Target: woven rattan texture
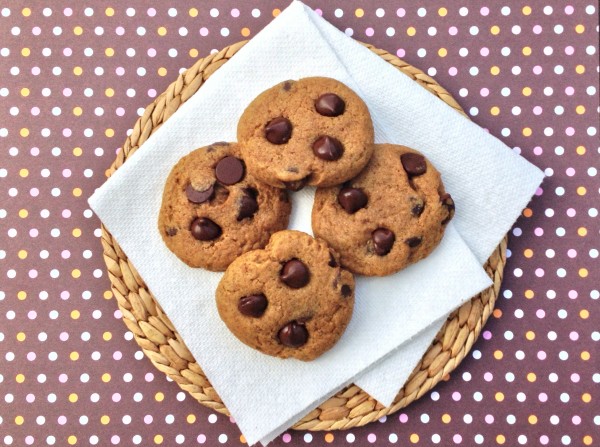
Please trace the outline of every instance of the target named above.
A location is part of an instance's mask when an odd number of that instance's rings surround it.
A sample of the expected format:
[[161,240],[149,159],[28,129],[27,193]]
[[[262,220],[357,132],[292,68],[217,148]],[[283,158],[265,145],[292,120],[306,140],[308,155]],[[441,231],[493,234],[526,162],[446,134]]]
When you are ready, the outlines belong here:
[[[458,366],[470,350],[491,313],[500,289],[506,257],[506,237],[483,266],[493,281],[493,285],[467,302],[450,316],[390,407],[384,407],[355,385],[347,387],[306,415],[292,428],[308,430],[335,430],[361,426],[397,411],[424,395]],[[159,306],[132,264],[108,231],[102,226],[103,253],[112,287],[125,323],[144,352],[157,369],[168,375],[184,390],[204,405],[225,414],[230,414],[170,321]],[[244,45],[245,41],[225,48],[219,52],[198,60],[194,65],[178,77],[146,110],[136,123],[113,164],[107,172],[110,176],[135,151],[188,99],[199,89],[208,78]],[[369,49],[455,109],[464,114],[461,108],[451,95],[430,77],[390,53],[367,45]]]

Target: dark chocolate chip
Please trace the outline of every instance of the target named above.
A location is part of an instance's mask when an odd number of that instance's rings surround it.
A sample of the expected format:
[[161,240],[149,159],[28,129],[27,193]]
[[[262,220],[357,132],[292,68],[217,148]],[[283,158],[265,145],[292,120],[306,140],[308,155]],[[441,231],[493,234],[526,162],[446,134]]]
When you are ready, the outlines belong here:
[[313,153],[319,158],[328,161],[334,161],[340,158],[343,154],[344,148],[341,142],[335,138],[328,136],[321,136],[312,144]]
[[292,83],[294,81],[285,81],[282,86],[283,90],[285,91],[289,91],[291,89]]
[[347,213],[352,214],[356,212],[360,209],[365,207],[368,201],[368,197],[362,189],[356,188],[346,187],[342,188],[338,194],[338,202]]
[[178,231],[177,228],[173,227],[168,227],[166,230],[166,234],[171,237],[176,235]]
[[190,184],[186,188],[186,194],[188,201],[197,204],[203,203],[211,199],[214,193],[214,188],[212,184],[205,190],[201,191],[197,190]]
[[292,134],[292,124],[287,118],[283,117],[277,117],[270,121],[265,127],[265,136],[268,141],[274,144],[278,145],[287,143],[290,138]]
[[330,259],[328,263],[329,266],[333,268],[339,267],[338,266],[338,264],[333,254],[330,251]]
[[320,96],[315,102],[315,108],[319,114],[329,117],[335,117],[340,115],[344,113],[345,109],[345,103],[342,98],[337,95],[333,93],[327,93]]
[[374,245],[375,253],[380,256],[384,256],[388,254],[391,250],[395,241],[395,237],[394,233],[390,230],[385,228],[379,228],[372,232],[372,240]]
[[215,174],[218,181],[225,185],[232,185],[237,183],[243,179],[245,172],[245,167],[243,161],[233,156],[227,156],[220,160],[215,167]]
[[237,219],[239,222],[245,218],[249,218],[253,216],[259,209],[257,199],[258,191],[253,188],[247,188],[243,190],[243,195],[240,200],[240,202]]
[[417,197],[410,197],[411,207],[411,213],[413,217],[420,217],[420,216],[423,212],[425,207],[425,203],[424,202],[421,198]]
[[406,153],[401,155],[401,162],[404,169],[410,177],[420,176],[426,172],[427,168],[426,160],[422,155],[413,153]]
[[308,267],[301,261],[297,259],[293,259],[286,262],[280,273],[281,280],[287,285],[292,288],[300,288],[305,286],[310,281],[310,273]]
[[293,191],[298,191],[305,187],[310,179],[310,175],[306,177],[299,180],[292,181],[288,182],[284,182],[285,187],[290,190]]
[[296,321],[291,321],[285,325],[279,330],[278,334],[278,338],[281,343],[287,347],[296,348],[303,346],[308,340],[309,335],[305,325],[300,323]]
[[341,292],[342,296],[346,298],[352,295],[352,288],[348,285],[343,285],[341,289]]
[[448,216],[440,223],[443,225],[447,224],[453,217],[455,213],[455,205],[453,200],[450,194],[446,193],[440,197],[442,204],[446,207],[448,211]]
[[221,227],[214,222],[210,219],[205,217],[201,217],[193,220],[190,226],[190,230],[194,238],[201,241],[206,241],[213,240],[219,237],[222,233]]
[[420,245],[422,241],[422,237],[413,237],[406,239],[405,242],[410,248],[415,248]]
[[257,318],[261,317],[264,313],[267,307],[268,303],[266,296],[263,294],[258,294],[254,295],[249,295],[241,298],[238,302],[238,309],[240,313],[247,316]]

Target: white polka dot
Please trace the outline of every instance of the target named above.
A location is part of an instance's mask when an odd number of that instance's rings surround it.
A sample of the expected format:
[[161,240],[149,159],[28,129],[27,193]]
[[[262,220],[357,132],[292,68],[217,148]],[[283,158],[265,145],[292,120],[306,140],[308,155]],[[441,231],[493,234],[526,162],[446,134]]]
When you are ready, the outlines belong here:
[[471,26],[469,30],[469,33],[474,36],[478,34],[479,32],[479,28],[476,26]]
[[188,34],[188,29],[185,27],[180,27],[178,31],[179,35],[182,36],[187,36]]
[[47,7],[42,10],[42,14],[46,17],[48,17],[52,15],[52,9]]
[[42,51],[42,55],[46,57],[50,56],[52,54],[52,50],[49,48],[43,48]]
[[382,8],[378,8],[375,13],[376,13],[376,16],[380,18],[385,16],[385,10]]
[[12,29],[11,27],[11,34],[15,36],[21,35],[20,34],[20,28],[16,26],[15,25]]
[[435,36],[437,33],[437,29],[435,28],[436,27],[430,26],[427,31],[429,36]]
[[417,10],[417,15],[420,17],[425,17],[427,13],[426,9],[423,7],[422,7]]
[[507,16],[510,15],[511,11],[510,7],[506,6],[505,6],[501,8],[501,13],[503,16]]
[[553,13],[553,9],[552,6],[548,6],[550,5],[546,6],[543,9],[544,14],[549,15],[551,15]]
[[224,27],[220,30],[221,35],[225,37],[229,36],[230,31],[229,30],[228,28]]
[[89,7],[86,7],[84,10],[84,12],[85,16],[90,17],[94,15],[94,11],[93,8]]
[[544,47],[543,52],[546,56],[549,56],[553,54],[553,48],[549,46],[545,46],[547,47]]
[[559,75],[563,74],[564,72],[564,67],[561,65],[556,65],[554,68],[554,72]]
[[562,34],[564,30],[564,27],[560,24],[558,24],[554,26],[554,32],[557,34]]
[[62,28],[58,26],[55,26],[53,29],[53,34],[56,36],[60,36],[62,33]]
[[596,12],[594,5],[589,5],[587,6],[586,6],[585,10],[587,14],[592,15]]
[[511,70],[511,72],[515,75],[519,75],[521,72],[521,67],[517,66],[513,66]]
[[518,25],[514,25],[511,30],[511,32],[515,35],[519,35],[521,32],[521,27]]
[[146,33],[146,29],[144,27],[140,26],[138,28],[137,26],[136,33],[140,36],[144,36]]
[[597,128],[591,126],[587,128],[586,132],[588,135],[589,136],[595,136],[597,133]]
[[[171,57],[176,57],[178,53],[176,49],[174,48],[172,48],[168,50],[168,55]],[[139,71],[139,68],[138,69]]]
[[390,37],[394,36],[395,34],[395,29],[392,27],[388,27],[386,30],[386,35]]
[[216,8],[212,8],[210,11],[210,16],[214,18],[218,17],[219,15],[219,10]]
[[479,72],[479,71],[478,67],[474,66],[473,66],[469,69],[469,73],[473,76],[477,76]]
[[178,13],[177,9],[175,8],[169,8],[168,11],[168,15],[171,17],[176,17]]
[[[260,17],[261,13],[260,9],[254,8],[251,13],[254,18],[256,18]],[[341,15],[340,16],[341,18]]]
[[19,68],[15,66],[16,67],[11,67],[10,71],[11,75],[15,76],[19,74],[20,73],[20,69]]
[[459,10],[459,12],[460,16],[464,17],[467,16],[469,11],[467,7],[461,7]]
[[2,8],[1,13],[2,16],[5,17],[9,17],[11,13],[10,9],[5,7],[6,8]]
[[135,9],[130,7],[126,9],[126,15],[130,17],[136,16],[135,15],[136,13]]
[[468,49],[464,47],[463,47],[459,49],[459,55],[462,57],[466,57],[469,53]]

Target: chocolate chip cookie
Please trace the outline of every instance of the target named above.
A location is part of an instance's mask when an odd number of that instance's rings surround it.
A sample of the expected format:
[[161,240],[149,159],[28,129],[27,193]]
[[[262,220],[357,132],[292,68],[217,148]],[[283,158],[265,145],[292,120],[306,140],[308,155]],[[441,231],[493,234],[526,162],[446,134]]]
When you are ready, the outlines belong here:
[[367,163],[372,154],[374,134],[373,126],[367,106],[358,95],[345,85],[331,78],[313,77],[292,81],[285,81],[267,90],[254,99],[241,116],[238,124],[237,135],[250,172],[264,182],[277,187],[298,190],[305,185],[330,186],[343,182],[357,175]]
[[425,157],[415,150],[400,145],[380,144],[375,146],[374,154],[364,171],[345,184],[334,187],[317,189],[312,212],[312,226],[315,236],[322,238],[340,253],[342,265],[355,273],[371,276],[381,276],[393,273],[428,256],[442,239],[446,224],[453,218],[455,206],[450,194],[446,193],[439,173]]
[[338,256],[324,242],[299,231],[287,230],[273,234],[265,249],[251,251],[240,256],[229,266],[219,284],[216,293],[217,308],[221,318],[233,334],[245,344],[266,354],[282,358],[292,357],[306,361],[316,358],[331,348],[339,339],[350,321],[354,303],[354,279],[352,274],[340,267]]
[[291,207],[286,192],[260,182],[248,173],[238,145],[234,143],[217,143],[196,150],[184,157],[174,166],[166,182],[158,222],[159,231],[167,247],[184,262],[192,267],[201,267],[215,271],[223,271],[238,256],[247,251],[264,247],[268,241],[271,234],[287,227]]

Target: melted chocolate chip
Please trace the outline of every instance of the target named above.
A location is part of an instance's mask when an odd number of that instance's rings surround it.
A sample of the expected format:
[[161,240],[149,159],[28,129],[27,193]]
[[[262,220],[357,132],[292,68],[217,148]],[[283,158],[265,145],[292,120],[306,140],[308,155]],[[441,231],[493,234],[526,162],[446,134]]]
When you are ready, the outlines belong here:
[[345,109],[345,103],[342,98],[337,95],[333,93],[327,93],[320,96],[315,102],[315,108],[318,113],[324,116],[331,117],[335,117],[340,115],[344,113]]
[[237,219],[239,221],[243,220],[243,219],[252,217],[258,210],[259,208],[257,200],[258,192],[255,188],[247,188],[243,190],[243,195],[240,200],[240,202]]
[[414,248],[418,247],[421,243],[422,241],[422,237],[412,237],[407,239],[406,238],[405,242],[410,248]]
[[247,316],[257,318],[261,317],[264,313],[268,305],[267,297],[263,294],[257,294],[255,295],[249,295],[241,298],[238,302],[238,309],[240,313]]
[[213,240],[217,238],[222,234],[222,230],[220,226],[210,219],[205,217],[201,217],[193,220],[190,226],[190,230],[194,238],[201,241],[206,241]]
[[333,268],[339,267],[338,266],[338,264],[333,254],[330,251],[330,259],[328,263],[329,266]]
[[186,196],[189,201],[196,204],[200,204],[205,202],[211,199],[214,193],[214,188],[212,184],[205,190],[201,191],[197,190],[190,184],[186,187],[185,193],[186,191]]
[[283,117],[277,117],[270,121],[265,127],[265,136],[268,141],[274,144],[278,145],[287,143],[290,138],[292,134],[292,124],[287,118]]
[[225,185],[232,185],[237,183],[243,179],[245,172],[245,167],[243,161],[233,156],[227,156],[220,160],[215,167],[215,174],[218,181]]
[[281,343],[287,347],[296,348],[303,346],[308,340],[309,335],[305,325],[296,321],[291,321],[285,325],[279,330],[278,334],[278,338]]
[[356,188],[346,187],[342,188],[338,194],[338,202],[347,213],[352,214],[356,212],[360,209],[365,207],[368,202],[368,197],[362,189]]
[[297,259],[292,259],[285,263],[280,273],[280,279],[288,286],[295,289],[304,287],[310,281],[310,273],[308,267],[301,261]]
[[341,289],[341,292],[342,296],[346,298],[351,296],[352,294],[352,288],[348,285],[343,285]]
[[442,204],[446,207],[448,211],[448,216],[440,223],[443,225],[447,224],[453,217],[455,213],[455,205],[453,200],[450,194],[446,193],[440,197]]
[[343,154],[344,148],[341,142],[335,138],[328,136],[321,136],[312,144],[313,153],[319,158],[323,160],[330,161],[334,161],[340,158]]
[[410,177],[420,176],[426,172],[427,168],[426,160],[422,155],[413,153],[406,153],[401,155],[401,162],[404,169]]
[[285,187],[290,190],[293,191],[298,191],[305,187],[310,179],[310,175],[302,179],[288,182],[284,182]]
[[383,256],[388,254],[391,250],[395,241],[395,237],[394,233],[390,230],[385,228],[379,228],[372,232],[372,239],[376,255]]
[[171,237],[176,235],[178,231],[177,228],[173,227],[168,227],[166,230],[166,234]]

